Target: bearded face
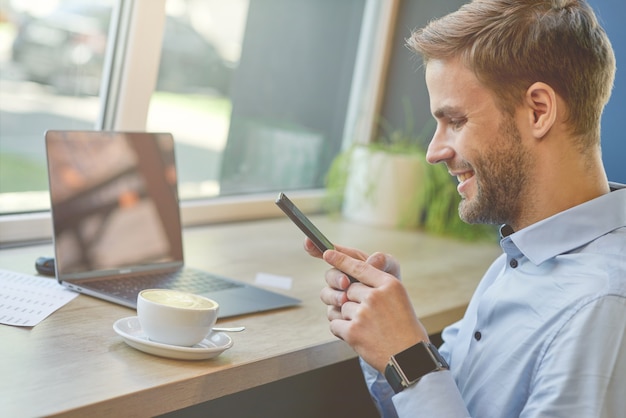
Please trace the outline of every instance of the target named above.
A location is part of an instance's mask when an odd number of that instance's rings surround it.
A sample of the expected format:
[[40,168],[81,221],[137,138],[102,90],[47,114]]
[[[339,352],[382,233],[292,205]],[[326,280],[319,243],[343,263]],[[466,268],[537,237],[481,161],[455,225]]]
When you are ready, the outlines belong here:
[[493,146],[476,155],[475,160],[472,164],[464,163],[470,166],[475,175],[476,193],[472,196],[464,196],[459,206],[459,214],[462,220],[469,223],[501,224],[510,222],[519,217],[521,208],[521,195],[525,188],[528,174],[532,168],[532,161],[528,151],[523,148],[520,134],[511,115],[505,117],[498,127],[496,141],[490,141]]

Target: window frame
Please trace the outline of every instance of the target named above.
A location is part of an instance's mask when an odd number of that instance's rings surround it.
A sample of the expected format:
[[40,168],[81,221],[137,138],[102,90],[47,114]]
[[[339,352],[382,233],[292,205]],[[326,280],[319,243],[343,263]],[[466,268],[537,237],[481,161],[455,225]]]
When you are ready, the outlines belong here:
[[[166,0],[119,0],[114,7],[100,95],[101,107],[94,129],[129,131],[145,131],[151,96],[156,83],[166,11]],[[356,68],[352,83],[347,118],[342,147],[347,148],[354,138],[360,138],[359,142],[370,142],[376,127],[376,116],[379,112],[384,94],[384,83],[392,49],[393,36],[400,0],[366,0],[365,10],[357,54]],[[260,193],[246,195],[217,197],[201,200],[181,200],[181,220],[184,227],[217,223],[269,218],[283,216],[274,204],[275,193]],[[52,235],[52,227],[50,211],[29,213],[0,215],[0,248],[39,242],[50,242]],[[323,189],[291,191],[290,196],[305,213],[314,213],[322,211]]]

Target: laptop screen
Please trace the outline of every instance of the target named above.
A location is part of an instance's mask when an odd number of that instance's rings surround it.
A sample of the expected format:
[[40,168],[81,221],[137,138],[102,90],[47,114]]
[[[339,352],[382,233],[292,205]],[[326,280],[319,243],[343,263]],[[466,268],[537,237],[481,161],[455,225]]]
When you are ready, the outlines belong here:
[[173,137],[166,133],[126,133],[99,131],[47,131],[45,139],[46,143],[57,274],[59,279],[81,278],[147,270],[167,266],[182,267],[183,256]]

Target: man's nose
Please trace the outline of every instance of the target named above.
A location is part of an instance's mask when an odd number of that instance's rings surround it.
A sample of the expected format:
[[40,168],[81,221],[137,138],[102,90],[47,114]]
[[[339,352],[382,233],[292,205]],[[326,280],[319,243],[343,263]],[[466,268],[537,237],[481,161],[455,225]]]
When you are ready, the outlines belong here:
[[428,146],[426,155],[426,159],[430,164],[434,164],[442,162],[452,159],[454,155],[454,151],[449,142],[446,138],[445,133],[441,131],[440,127],[438,127],[433,136]]

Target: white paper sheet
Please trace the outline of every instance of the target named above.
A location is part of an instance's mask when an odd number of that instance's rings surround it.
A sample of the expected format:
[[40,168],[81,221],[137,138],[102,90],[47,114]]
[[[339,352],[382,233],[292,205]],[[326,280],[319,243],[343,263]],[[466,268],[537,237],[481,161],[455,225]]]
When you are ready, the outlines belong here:
[[0,269],[0,324],[31,327],[36,325],[55,311],[75,298],[79,294],[61,286],[55,279],[45,278]]
[[289,290],[292,286],[292,278],[289,277],[259,272],[255,278],[255,284],[263,286],[267,286],[272,287]]

